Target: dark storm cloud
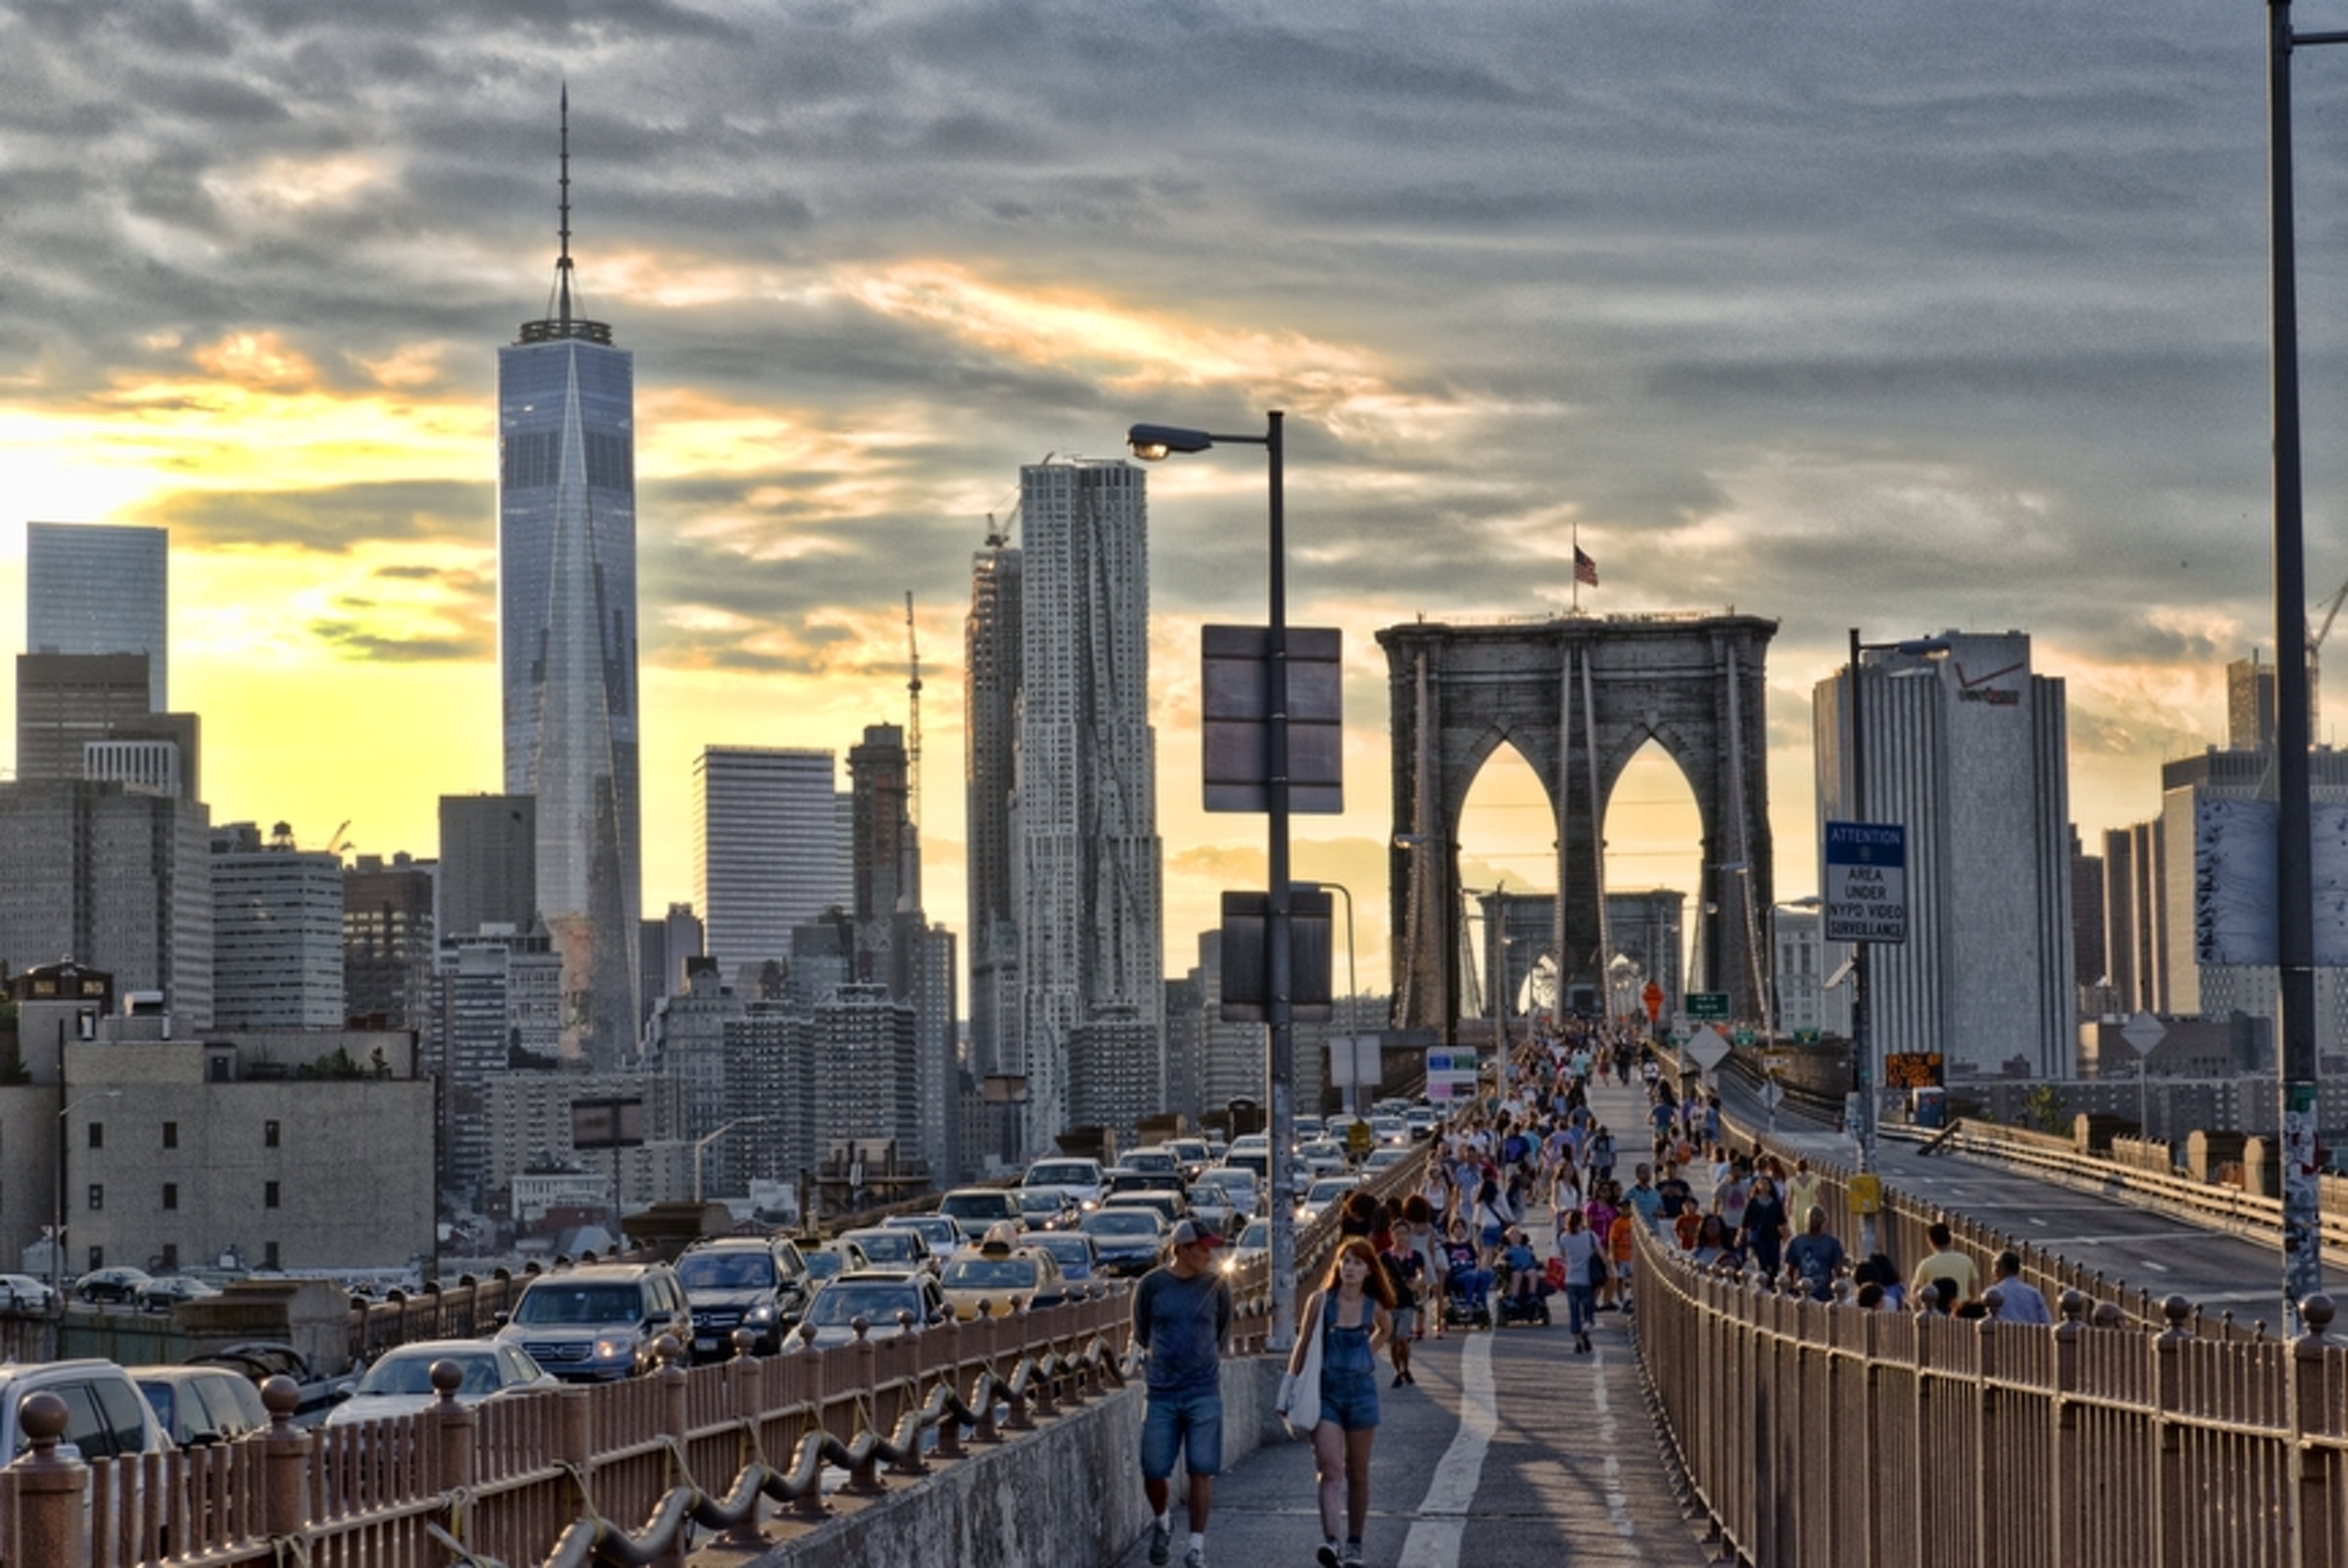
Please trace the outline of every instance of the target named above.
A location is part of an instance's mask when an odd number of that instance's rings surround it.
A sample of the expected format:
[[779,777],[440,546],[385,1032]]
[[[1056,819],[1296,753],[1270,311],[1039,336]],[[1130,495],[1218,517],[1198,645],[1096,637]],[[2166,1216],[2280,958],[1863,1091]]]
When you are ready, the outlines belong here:
[[[0,374],[7,406],[108,409],[127,385],[190,379],[192,357],[231,332],[270,331],[334,395],[374,388],[379,363],[406,349],[439,350],[415,395],[487,407],[495,349],[544,306],[554,247],[553,94],[571,82],[576,245],[586,302],[636,354],[642,447],[684,400],[774,416],[792,441],[756,468],[646,478],[640,511],[646,657],[703,668],[825,671],[856,655],[847,621],[963,600],[985,512],[1046,449],[1108,454],[1135,418],[1254,428],[1266,406],[1291,409],[1292,593],[1354,636],[1389,613],[1539,612],[1570,597],[1570,530],[1602,564],[1597,609],[1727,604],[1784,618],[1779,677],[1803,690],[1845,627],[2021,626],[2109,664],[2209,668],[2264,636],[2266,436],[2262,17],[2170,0],[2109,19],[2012,0],[1958,8],[1634,8],[1591,0],[1269,7],[1180,0],[1126,16],[1066,0],[559,3],[456,8],[419,0],[105,5],[27,2],[0,12]],[[180,495],[154,510],[194,546],[489,539],[490,488],[455,480],[255,496]],[[2306,393],[2312,431],[2348,416],[2348,72],[2318,57],[2300,69]],[[861,296],[846,284],[907,264],[946,265],[1007,294],[1072,295],[1256,350],[1046,349]],[[1252,614],[1261,575],[1261,500],[1238,484],[1198,496],[1152,479],[1152,596],[1164,613]],[[2327,592],[2348,567],[2348,443],[2309,439],[2309,580]],[[317,634],[376,657],[374,611]]]
[[420,482],[352,485],[309,491],[179,492],[140,520],[170,527],[177,545],[202,546],[290,545],[311,550],[340,551],[365,540],[461,539],[487,545],[494,535],[495,496],[487,484]]

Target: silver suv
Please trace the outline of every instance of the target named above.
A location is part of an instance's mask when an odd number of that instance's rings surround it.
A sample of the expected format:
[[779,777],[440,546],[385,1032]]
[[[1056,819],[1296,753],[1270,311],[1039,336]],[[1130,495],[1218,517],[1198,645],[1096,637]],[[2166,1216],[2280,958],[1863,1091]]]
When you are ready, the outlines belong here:
[[147,1400],[127,1371],[114,1362],[87,1358],[50,1363],[0,1366],[0,1465],[14,1459],[24,1443],[21,1407],[32,1394],[47,1391],[60,1396],[67,1406],[69,1418],[60,1441],[76,1456],[88,1461],[133,1453],[170,1452],[173,1446]]
[[527,1286],[496,1338],[520,1345],[546,1372],[571,1381],[607,1381],[637,1376],[652,1368],[654,1343],[660,1333],[672,1334],[684,1348],[692,1344],[692,1320],[686,1294],[673,1269],[665,1264],[610,1264],[572,1268],[538,1277]]

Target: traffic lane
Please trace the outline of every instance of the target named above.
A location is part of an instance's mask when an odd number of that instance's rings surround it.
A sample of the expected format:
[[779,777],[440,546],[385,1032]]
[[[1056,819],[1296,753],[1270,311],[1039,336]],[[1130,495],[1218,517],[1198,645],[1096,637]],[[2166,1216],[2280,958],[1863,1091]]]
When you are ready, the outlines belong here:
[[[1878,1166],[1888,1186],[1910,1197],[1965,1216],[2156,1299],[2178,1293],[2206,1310],[2277,1328],[2284,1320],[2280,1238],[2220,1230],[2177,1209],[2047,1181],[2034,1175],[1953,1153],[1924,1155],[1909,1143],[1885,1143],[1878,1145]],[[1847,1167],[1856,1160],[1852,1141],[1831,1131],[1781,1132],[1778,1141],[1797,1150]],[[2325,1288],[2338,1299],[2348,1289],[2348,1269],[2334,1266],[2325,1269]]]

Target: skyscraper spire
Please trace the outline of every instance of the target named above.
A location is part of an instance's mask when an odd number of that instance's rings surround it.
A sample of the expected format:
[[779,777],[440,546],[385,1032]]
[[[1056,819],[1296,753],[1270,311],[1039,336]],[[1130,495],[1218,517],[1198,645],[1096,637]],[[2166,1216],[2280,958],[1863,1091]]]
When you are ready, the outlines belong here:
[[570,232],[570,213],[567,128],[567,80],[561,86],[559,104],[559,253],[557,264],[557,283],[559,298],[557,319],[564,336],[568,336],[572,317],[571,281],[573,263],[569,253]]
[[559,247],[555,277],[546,318],[522,324],[517,341],[526,344],[576,338],[607,345],[612,341],[610,325],[575,315],[574,262],[570,253],[571,217],[567,110],[567,81],[562,85],[559,100]]

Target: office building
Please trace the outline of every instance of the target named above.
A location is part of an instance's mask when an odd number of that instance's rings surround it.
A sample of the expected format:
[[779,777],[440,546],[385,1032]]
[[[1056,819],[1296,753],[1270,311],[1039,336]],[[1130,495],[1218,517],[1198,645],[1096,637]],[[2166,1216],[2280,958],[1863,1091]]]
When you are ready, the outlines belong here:
[[87,747],[115,739],[119,725],[144,719],[150,715],[150,657],[144,653],[75,654],[31,652],[17,659],[16,774],[23,781],[87,778]]
[[704,927],[689,902],[671,902],[664,917],[645,919],[640,936],[641,992],[648,1019],[660,999],[683,993],[687,988],[687,963],[705,957]]
[[[1164,1102],[1162,873],[1154,808],[1154,734],[1148,721],[1149,588],[1144,474],[1123,461],[1062,461],[1021,469],[1022,638],[1017,807],[1022,1038],[1029,1150],[1050,1150],[1055,1134],[1074,1126],[1128,1130]],[[1076,1060],[1088,1053],[1117,1053],[1118,1060]]]
[[439,899],[435,924],[441,936],[461,938],[494,928],[527,930],[536,923],[536,802],[529,795],[480,794],[439,798]]
[[378,1028],[428,1030],[432,1022],[432,980],[438,947],[434,915],[437,899],[436,866],[400,853],[387,862],[380,855],[362,855],[343,873],[343,954],[345,1009],[349,1018]]
[[1839,974],[1849,956],[1849,944],[1824,941],[1822,916],[1816,909],[1779,905],[1771,912],[1774,1019],[1774,1032],[1796,1039],[1849,1038],[1850,990],[1846,976]]
[[896,725],[868,725],[861,741],[849,751],[853,895],[852,909],[860,930],[885,928],[896,913],[921,909],[919,846],[909,810],[908,761],[904,730]]
[[632,355],[612,345],[610,328],[574,310],[566,117],[562,171],[561,240],[551,314],[522,325],[517,341],[498,351],[501,652],[505,793],[536,799],[536,908],[564,965],[564,1056],[609,1071],[633,1052],[638,1024],[636,952],[641,906]]
[[27,649],[31,653],[76,655],[145,654],[147,689],[141,712],[162,713],[168,708],[168,531],[162,528],[32,522],[26,528]]
[[745,969],[791,956],[793,930],[839,904],[841,817],[833,752],[810,749],[712,746],[704,749],[693,767],[692,856],[695,901],[703,922],[707,950],[730,984]]
[[[2263,1026],[2276,1015],[2279,976],[2274,965],[2203,962],[2197,922],[2197,891],[2222,879],[2221,854],[2196,827],[2207,809],[2273,800],[2272,750],[2212,747],[2201,754],[2163,763],[2160,813],[2155,820],[2105,834],[2105,942],[2114,1012],[2222,1021],[2238,1016],[2262,1022],[2256,1038],[2271,1061],[2271,1031]],[[2314,970],[2316,1048],[2332,1071],[2348,1044],[2348,971],[2320,963]],[[2320,809],[2348,806],[2348,753],[2319,746],[2309,754],[2309,795]]]
[[335,854],[298,850],[288,824],[279,822],[265,842],[254,823],[223,824],[213,830],[210,861],[214,943],[212,1022],[219,1028],[258,1030],[342,1027],[346,1018],[343,961],[344,872]]
[[201,803],[107,781],[32,780],[0,784],[0,964],[14,972],[67,961],[110,973],[119,992],[156,992],[182,1027],[202,1027],[212,1021],[213,938],[208,810]]
[[1908,941],[1870,944],[1868,980],[1874,1049],[1882,1053],[1939,1053],[1951,1077],[2017,1070],[2042,1077],[2068,1076],[2077,1048],[2064,686],[2060,679],[2032,674],[2028,635],[1948,632],[1931,652],[1869,651],[1859,661],[1866,772],[1863,813],[1855,803],[1847,741],[1852,671],[1846,669],[1818,684],[1814,707],[1821,819],[1905,825]]

